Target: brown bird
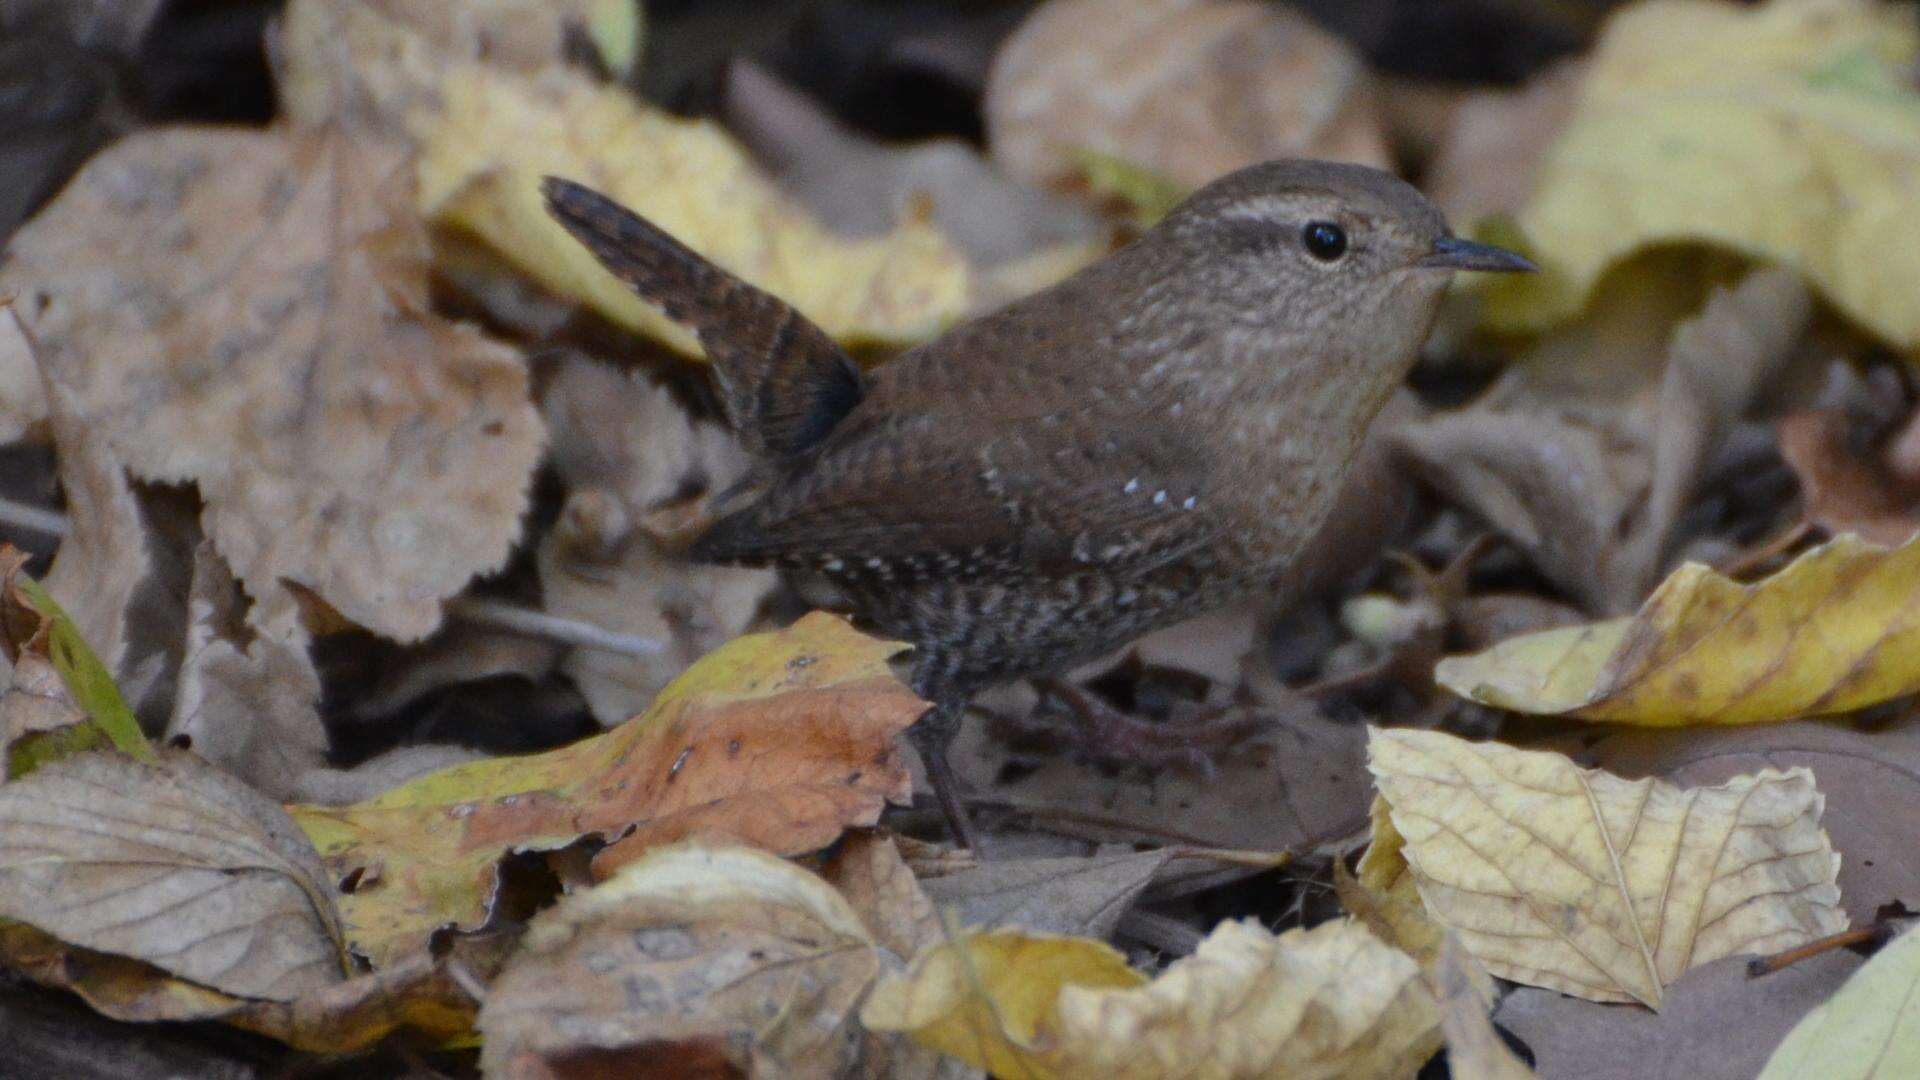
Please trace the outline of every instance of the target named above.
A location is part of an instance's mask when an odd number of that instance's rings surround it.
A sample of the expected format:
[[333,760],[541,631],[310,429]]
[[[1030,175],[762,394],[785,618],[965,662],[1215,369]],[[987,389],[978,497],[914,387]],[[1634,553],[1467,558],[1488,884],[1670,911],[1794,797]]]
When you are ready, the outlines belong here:
[[975,846],[946,752],[970,697],[988,683],[1059,670],[1232,600],[1255,596],[1287,568],[1322,522],[1367,424],[1414,362],[1453,270],[1529,271],[1520,255],[1452,237],[1440,213],[1409,184],[1370,167],[1284,160],[1245,168],[1202,188],[1136,241],[1056,285],[960,326],[866,374],[821,329],[783,302],[722,270],[639,216],[581,185],[550,177],[544,188],[550,212],[612,272],[695,334],[710,357],[727,417],[759,461],[754,477],[693,549],[698,559],[822,574],[875,629],[916,645],[915,691],[935,704],[913,731],[939,801],[961,842]]

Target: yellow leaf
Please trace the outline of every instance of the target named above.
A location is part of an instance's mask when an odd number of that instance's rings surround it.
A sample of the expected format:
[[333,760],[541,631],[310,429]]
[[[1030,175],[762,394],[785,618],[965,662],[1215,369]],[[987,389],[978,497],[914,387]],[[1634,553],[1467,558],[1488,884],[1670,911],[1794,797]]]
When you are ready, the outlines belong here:
[[1710,0],[1655,0],[1627,8],[1607,24],[1567,129],[1543,162],[1533,198],[1517,218],[1544,273],[1492,284],[1487,312],[1492,323],[1509,330],[1539,330],[1574,315],[1606,268],[1634,252],[1662,244],[1709,244],[1785,265],[1802,273],[1848,316],[1897,346],[1920,346],[1920,218],[1911,213],[1910,177],[1920,158],[1920,101],[1909,76],[1919,40],[1910,9],[1862,0],[1776,0],[1753,8]]
[[337,879],[359,871],[356,888],[341,898],[340,911],[353,947],[382,966],[416,948],[441,923],[478,924],[492,899],[501,858],[511,851],[555,850],[585,837],[625,837],[596,856],[594,869],[604,874],[659,844],[698,832],[723,834],[785,855],[815,850],[831,842],[849,824],[872,824],[887,801],[907,798],[910,779],[895,750],[895,737],[927,708],[893,677],[886,661],[905,646],[865,637],[834,616],[815,614],[782,631],[741,637],[704,658],[661,692],[649,710],[604,734],[542,754],[482,760],[441,769],[362,803],[341,807],[289,807]]
[[1846,928],[1836,878],[1840,861],[1818,821],[1824,802],[1808,769],[1767,770],[1713,787],[1685,789],[1656,778],[1633,781],[1578,766],[1562,755],[1467,741],[1433,731],[1374,730],[1369,743],[1370,766],[1428,915],[1496,976],[1597,1001],[1636,1001],[1658,1008],[1664,986],[1691,967],[1731,954],[1785,949]]
[[584,302],[605,318],[699,356],[693,337],[636,296],[547,215],[538,185],[550,173],[588,184],[641,213],[711,260],[789,302],[836,338],[851,343],[906,344],[930,336],[966,312],[974,291],[973,274],[963,258],[930,223],[909,221],[879,239],[855,240],[832,236],[755,169],[739,145],[711,121],[680,119],[642,105],[622,93],[572,76],[550,75],[539,82],[470,65],[447,70],[439,84],[443,106],[422,121],[421,207],[429,217],[477,235],[553,292]]
[[1403,1077],[1411,1074],[1439,1045],[1437,1010],[1415,964],[1349,919],[1276,936],[1251,920],[1223,923],[1190,955],[1149,982],[1125,966],[1116,952],[1091,939],[1045,937],[1002,931],[967,935],[959,944],[942,943],[917,958],[907,973],[884,976],[861,1015],[870,1028],[898,1031],[1002,1077],[1125,1079],[1183,1075],[1249,1077]]
[[1909,602],[1920,586],[1920,541],[1889,551],[1847,535],[1809,551],[1773,576],[1745,586],[1696,563],[1675,570],[1634,616],[1519,636],[1478,654],[1444,659],[1435,670],[1436,681],[1453,692],[1488,705],[1523,712],[1658,726],[1768,722],[1856,709],[1920,691],[1920,610]]
[[1803,1018],[1774,1051],[1758,1080],[1800,1080],[1811,1076],[1827,1080],[1896,1080],[1920,1075],[1920,929],[1909,929],[1852,975],[1834,995]]
[[785,860],[753,849],[684,843],[653,850],[603,883],[535,916],[518,950],[490,989],[479,1023],[484,1039],[483,1072],[499,1076],[549,1075],[548,1067],[585,1052],[594,1054],[598,1071],[608,1075],[705,1075],[692,1066],[715,1061],[766,1076],[843,1076],[858,1045],[848,1038],[855,1008],[879,969],[879,951],[848,902],[825,881]]

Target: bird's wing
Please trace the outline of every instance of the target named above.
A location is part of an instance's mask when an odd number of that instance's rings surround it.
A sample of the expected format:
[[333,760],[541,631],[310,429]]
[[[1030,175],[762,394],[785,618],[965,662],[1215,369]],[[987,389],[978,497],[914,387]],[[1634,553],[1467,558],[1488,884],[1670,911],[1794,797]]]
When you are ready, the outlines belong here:
[[753,453],[783,461],[797,458],[822,440],[859,402],[866,388],[859,368],[822,329],[781,300],[749,284],[700,256],[657,226],[589,188],[551,176],[542,185],[550,214],[644,300],[658,305],[669,318],[693,330],[714,366],[729,421]]
[[719,521],[696,550],[703,558],[739,562],[912,560],[939,573],[1067,573],[1079,568],[1134,575],[1183,556],[1216,536],[1215,516],[1204,512],[1214,482],[1201,449],[1164,424],[1076,424],[1030,415],[996,425],[935,408],[864,420],[858,412],[818,455],[755,503]]

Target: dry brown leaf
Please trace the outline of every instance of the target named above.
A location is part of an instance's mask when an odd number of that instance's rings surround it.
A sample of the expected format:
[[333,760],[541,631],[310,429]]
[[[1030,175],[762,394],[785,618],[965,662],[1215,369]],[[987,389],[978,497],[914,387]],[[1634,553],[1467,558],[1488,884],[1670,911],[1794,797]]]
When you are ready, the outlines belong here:
[[1165,848],[1141,852],[1124,850],[1084,857],[992,860],[967,871],[928,880],[924,885],[929,900],[964,926],[989,928],[1010,927],[1033,932],[1108,938],[1133,903],[1177,852]]
[[1489,1020],[1484,971],[1460,948],[1457,940],[1449,936],[1441,947],[1437,964],[1427,972],[1440,1013],[1440,1025],[1447,1044],[1449,1075],[1454,1080],[1528,1080],[1535,1075],[1504,1043]]
[[784,860],[752,849],[685,843],[652,850],[599,886],[566,899],[537,917],[489,993],[478,1024],[485,1037],[482,1067],[492,1077],[558,1077],[583,1059],[624,1076],[686,1076],[703,1066],[725,1065],[761,1076],[838,1076],[851,1064],[853,1013],[879,968],[878,950],[846,901],[825,882]]
[[1194,951],[1149,982],[1120,964],[1118,955],[1090,939],[1032,936],[1006,931],[971,934],[923,953],[906,973],[884,975],[861,1013],[870,1028],[901,1031],[1001,1076],[1107,1078],[1186,1076],[1387,1078],[1409,1076],[1439,1045],[1438,1015],[1416,964],[1348,919],[1276,936],[1250,920],[1222,922]]
[[198,548],[189,599],[189,621],[167,740],[185,740],[201,758],[222,767],[274,800],[294,799],[301,778],[324,765],[329,738],[318,711],[321,683],[308,653],[309,639],[297,606],[285,594],[242,612],[243,600],[232,574],[209,542]]
[[368,1048],[398,1031],[435,1044],[471,1036],[480,1003],[471,995],[478,982],[498,967],[502,945],[495,939],[476,944],[458,937],[445,957],[416,953],[387,970],[338,981],[287,1001],[233,996],[173,977],[143,961],[71,947],[22,923],[0,927],[0,955],[7,964],[44,985],[71,990],[101,1014],[128,1022],[168,1022],[216,1020],[319,1054],[342,1055]]
[[1801,1017],[1833,993],[1863,961],[1846,950],[1833,950],[1757,979],[1748,977],[1748,957],[1728,957],[1691,969],[1669,987],[1660,1012],[1598,1004],[1543,989],[1522,986],[1506,996],[1493,1018],[1532,1049],[1538,1074],[1556,1080],[1753,1080],[1771,1050]]
[[239,996],[285,1001],[338,982],[344,977],[344,945],[329,883],[310,844],[279,808],[225,774],[184,753],[170,752],[155,766],[112,753],[97,752],[45,764],[28,776],[0,787],[0,917],[22,921],[77,947],[142,960],[204,987]]
[[403,163],[336,134],[174,128],[143,131],[98,157],[14,240],[0,291],[17,291],[45,364],[64,382],[128,467],[147,479],[196,482],[206,503],[205,530],[252,593],[264,600],[284,579],[300,583],[355,622],[393,637],[418,638],[438,624],[440,600],[503,559],[514,536],[541,438],[518,355],[467,327],[443,323],[427,311],[423,237],[395,200],[405,198]]
[[939,939],[942,931],[939,915],[897,847],[893,837],[884,831],[863,829],[851,832],[822,870],[822,876],[844,897],[867,927],[874,941],[903,961]]
[[721,491],[747,468],[735,438],[716,425],[693,422],[667,389],[640,375],[575,355],[560,359],[542,393],[542,410],[554,435],[553,471],[570,492],[559,521],[543,540],[536,556],[545,611],[662,643],[659,653],[627,657],[589,649],[574,650],[562,662],[562,670],[577,684],[598,721],[612,725],[636,713],[692,661],[747,630],[778,581],[772,570],[694,565],[642,526],[648,515],[692,492]]
[[[1010,180],[962,139],[941,139],[891,146],[857,133],[807,97],[750,61],[735,61],[729,69],[723,120],[763,166],[835,231],[852,236],[881,235],[902,221],[925,216],[960,247],[975,265],[989,267],[1029,257],[1061,244],[1078,249],[1084,262],[1099,255],[1107,230],[1091,210],[1061,195]],[[1071,256],[1059,265],[1071,269]]]
[[1883,461],[1852,446],[1849,420],[1843,411],[1830,409],[1795,412],[1780,419],[1776,425],[1781,453],[1801,484],[1805,519],[1832,534],[1855,533],[1867,541],[1891,547],[1902,545],[1920,531],[1920,497],[1895,478]]
[[1562,755],[1467,741],[1437,732],[1374,729],[1369,744],[1369,764],[1428,915],[1496,976],[1601,1001],[1637,1001],[1658,1009],[1665,986],[1691,967],[1731,954],[1785,949],[1846,928],[1836,880],[1840,859],[1818,822],[1824,802],[1807,769],[1765,770],[1715,787],[1684,789],[1657,779],[1634,781],[1579,767]]
[[587,837],[616,841],[593,860],[596,875],[605,875],[654,846],[695,835],[721,835],[787,855],[824,848],[848,826],[873,824],[885,803],[907,799],[910,781],[894,741],[927,707],[895,679],[886,661],[905,647],[865,637],[834,616],[814,613],[786,630],[739,638],[689,668],[642,714],[609,732],[541,754],[478,761],[434,772],[362,803],[341,807],[290,807],[338,877],[362,870],[360,885],[340,902],[352,945],[380,967],[412,952],[443,923],[478,926],[495,901],[501,861],[511,851],[556,851]]
[[1076,181],[1083,172],[1076,152],[1091,151],[1124,161],[1192,189],[1236,168],[1277,157],[1323,157],[1386,166],[1388,157],[1363,62],[1350,46],[1293,11],[1247,0],[1055,0],[1038,8],[1003,45],[991,69],[983,107],[993,159],[1017,179],[1043,187]]

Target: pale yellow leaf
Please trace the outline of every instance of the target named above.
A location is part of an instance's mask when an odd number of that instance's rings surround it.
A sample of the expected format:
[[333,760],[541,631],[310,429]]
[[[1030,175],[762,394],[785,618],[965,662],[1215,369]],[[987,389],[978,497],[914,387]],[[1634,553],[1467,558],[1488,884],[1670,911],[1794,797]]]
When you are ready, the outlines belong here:
[[421,207],[432,218],[478,236],[553,292],[583,302],[614,323],[658,337],[694,355],[700,352],[688,333],[635,295],[547,215],[538,187],[543,175],[559,175],[595,188],[646,216],[704,256],[792,304],[840,341],[903,344],[930,336],[967,311],[974,292],[973,274],[963,258],[930,223],[906,222],[879,239],[835,238],[777,190],[724,131],[709,121],[680,119],[640,104],[617,90],[554,74],[538,81],[470,66],[448,69],[438,84],[443,107],[419,121],[423,144]]
[[1811,1076],[1827,1080],[1892,1080],[1920,1076],[1920,928],[1910,928],[1850,977],[1833,996],[1802,1019],[1773,1053],[1758,1080],[1800,1080]]
[[1535,1075],[1501,1039],[1488,1017],[1489,999],[1482,991],[1487,978],[1476,962],[1462,950],[1456,938],[1446,937],[1436,961],[1428,973],[1440,1011],[1440,1024],[1448,1047],[1448,1068],[1452,1080],[1527,1080]]
[[1636,251],[1664,244],[1708,244],[1776,262],[1801,272],[1849,317],[1897,346],[1920,346],[1920,218],[1910,212],[1912,172],[1920,161],[1920,96],[1909,77],[1919,39],[1910,9],[1863,0],[1778,0],[1752,7],[1707,0],[1655,0],[1626,8],[1610,22],[1596,50],[1566,131],[1544,158],[1531,201],[1516,219],[1544,273],[1493,283],[1488,292],[1488,318],[1505,329],[1540,329],[1574,315],[1606,268]]
[[1471,742],[1436,732],[1375,729],[1369,743],[1370,765],[1428,915],[1494,975],[1599,1001],[1636,1001],[1658,1008],[1664,986],[1691,967],[1730,954],[1788,948],[1846,928],[1835,880],[1840,862],[1818,820],[1825,802],[1807,769],[1765,770],[1713,787],[1685,789],[1655,778],[1634,781],[1577,766],[1563,755]]
[[1191,956],[1176,962],[1150,983],[1126,967],[1112,950],[1090,939],[1044,937],[1009,931],[977,933],[923,953],[906,973],[884,976],[861,1016],[871,1028],[901,1031],[1002,1077],[1124,1078],[1195,1077],[1400,1077],[1410,1075],[1439,1045],[1437,1010],[1415,963],[1352,921],[1341,920],[1276,936],[1253,921],[1221,923]]
[[1434,673],[1439,684],[1472,700],[1516,711],[1650,725],[1765,722],[1848,711],[1920,691],[1920,610],[1909,601],[1920,586],[1920,542],[1889,551],[1847,535],[1807,552],[1765,580],[1744,586],[1699,564],[1686,564],[1674,572],[1632,617],[1523,635],[1475,655],[1443,659]]
[[855,1007],[879,968],[879,951],[847,901],[823,880],[783,859],[749,848],[681,843],[650,851],[604,883],[568,898],[533,920],[523,941],[492,987],[478,1021],[485,1038],[483,1068],[492,1076],[548,1076],[542,1065],[586,1052],[620,1073],[647,1065],[652,1076],[673,1074],[666,1066],[720,1062],[764,1076],[841,1076],[856,1044],[847,1036]]

